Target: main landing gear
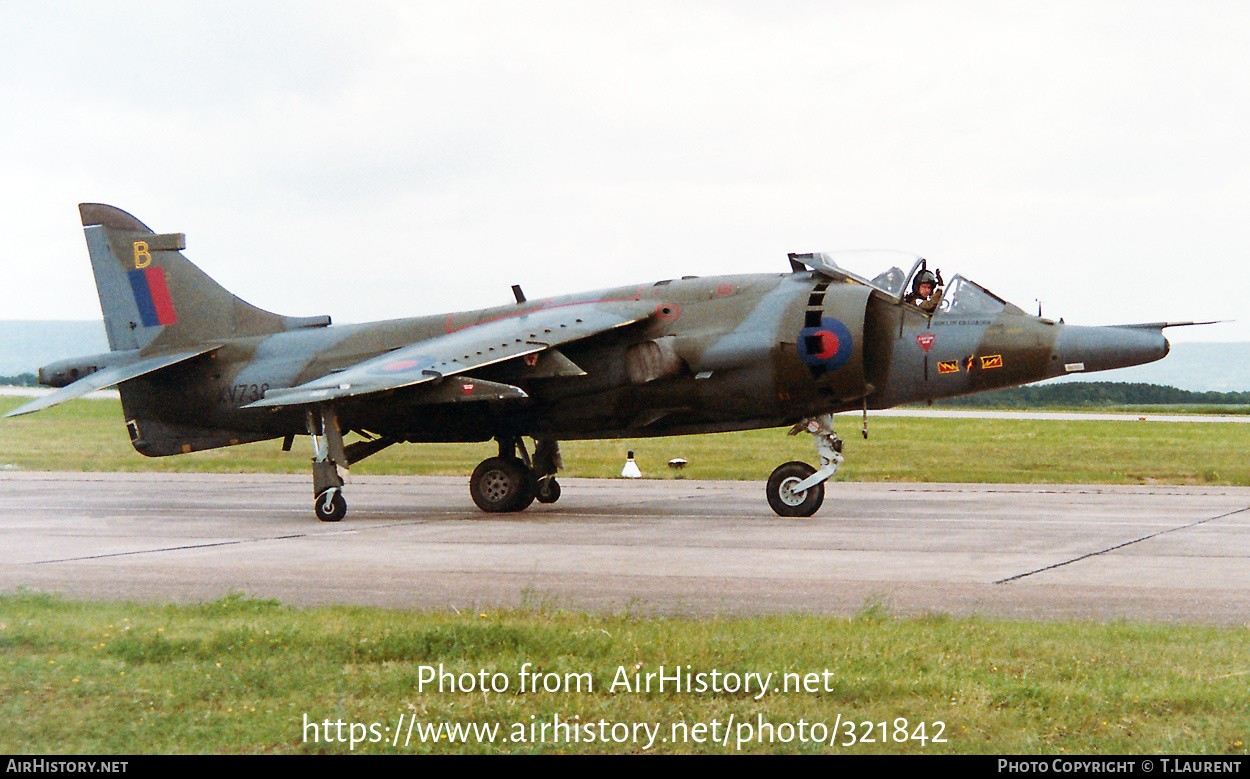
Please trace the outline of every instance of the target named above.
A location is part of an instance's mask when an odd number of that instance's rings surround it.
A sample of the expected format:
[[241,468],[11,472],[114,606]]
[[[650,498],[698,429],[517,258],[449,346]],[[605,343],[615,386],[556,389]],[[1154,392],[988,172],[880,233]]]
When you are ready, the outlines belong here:
[[475,504],[482,510],[489,513],[513,512],[525,509],[536,499],[542,503],[553,503],[559,499],[561,490],[555,476],[561,464],[557,441],[549,439],[535,439],[535,450],[532,460],[519,436],[501,436],[497,439],[499,446],[499,455],[485,460],[477,466],[470,479],[470,494]]
[[795,425],[788,434],[792,436],[804,431],[812,434],[822,468],[818,470],[803,462],[793,461],[782,465],[775,469],[768,479],[766,490],[769,505],[778,515],[788,517],[811,517],[821,507],[824,497],[824,482],[832,476],[844,460],[842,453],[842,442],[833,429],[834,416],[829,414],[806,419]]
[[[554,476],[562,466],[558,442],[552,439],[536,439],[532,459],[520,436],[498,436],[499,455],[483,461],[474,471],[470,481],[470,494],[475,504],[484,511],[491,513],[520,511],[532,504],[535,499],[542,503],[555,503],[562,491]],[[343,442],[343,432],[334,408],[328,404],[320,404],[306,411],[306,425],[313,444],[312,472],[315,516],[321,521],[337,522],[345,517],[348,508],[342,490],[349,476],[349,466],[395,443],[396,439],[384,437],[361,441],[345,446]]]

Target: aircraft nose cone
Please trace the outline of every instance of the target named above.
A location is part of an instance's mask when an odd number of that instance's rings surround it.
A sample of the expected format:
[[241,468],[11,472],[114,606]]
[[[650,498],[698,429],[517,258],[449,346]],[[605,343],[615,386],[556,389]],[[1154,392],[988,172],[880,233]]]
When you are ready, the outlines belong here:
[[1055,355],[1059,376],[1064,373],[1098,371],[1139,365],[1162,359],[1170,350],[1170,345],[1162,332],[1162,327],[1142,326],[1094,327],[1064,326],[1055,344]]

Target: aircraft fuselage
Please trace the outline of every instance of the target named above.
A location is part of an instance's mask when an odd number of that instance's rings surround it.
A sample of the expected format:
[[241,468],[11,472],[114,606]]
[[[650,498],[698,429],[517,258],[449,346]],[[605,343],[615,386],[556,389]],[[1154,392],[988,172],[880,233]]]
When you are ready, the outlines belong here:
[[[817,414],[863,408],[878,409],[1036,381],[1073,370],[1071,332],[1098,331],[1108,343],[1129,341],[1130,360],[1167,353],[1166,341],[1159,334],[1107,328],[1074,328],[1008,308],[998,312],[932,316],[857,284],[836,283],[810,272],[677,279],[472,311],[354,325],[298,329],[271,335],[231,340],[216,352],[126,383],[127,415],[142,430],[153,422],[206,430],[206,444],[224,434],[248,441],[303,432],[304,420],[290,411],[242,408],[272,390],[294,387],[415,342],[541,310],[588,304],[608,308],[642,301],[656,310],[651,318],[558,348],[559,354],[580,371],[546,369],[540,357],[532,366],[520,357],[473,371],[472,378],[522,387],[527,400],[467,400],[459,403],[422,404],[422,392],[403,391],[341,404],[339,414],[343,426],[411,441],[482,441],[504,434],[566,439],[657,436],[783,426]],[[139,438],[136,447],[149,456],[185,451],[186,440],[167,445]]]

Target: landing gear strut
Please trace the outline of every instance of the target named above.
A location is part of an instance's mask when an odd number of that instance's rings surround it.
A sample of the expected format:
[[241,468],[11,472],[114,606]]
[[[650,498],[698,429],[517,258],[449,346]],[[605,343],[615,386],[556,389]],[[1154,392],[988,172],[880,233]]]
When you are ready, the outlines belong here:
[[312,461],[314,504],[314,512],[320,521],[335,522],[343,519],[348,508],[342,492],[349,461],[343,445],[343,438],[336,414],[331,406],[323,404],[306,412],[307,429],[312,439],[314,452]]
[[559,500],[561,493],[561,486],[556,480],[555,475],[562,467],[562,460],[559,450],[558,440],[550,439],[535,439],[535,450],[532,464],[537,484],[536,498],[539,502],[545,504],[552,504]]
[[[355,430],[366,439],[345,446],[343,442],[344,431],[332,406],[328,404],[320,404],[306,410],[306,425],[313,444],[312,472],[313,478],[314,512],[319,521],[336,522],[345,518],[347,506],[343,493],[343,487],[349,476],[350,465],[360,461],[396,443],[399,439],[388,437],[372,437],[367,431]],[[289,434],[283,446],[284,451],[288,451],[295,434]]]
[[795,425],[787,434],[792,435],[805,431],[813,436],[821,465],[819,471],[804,463],[795,461],[784,464],[775,469],[767,482],[766,493],[770,507],[780,516],[793,517],[811,517],[821,507],[824,497],[824,482],[832,476],[844,460],[842,453],[842,442],[833,429],[833,415],[826,414],[806,419]]
[[560,497],[560,486],[554,476],[561,464],[557,441],[549,439],[536,439],[534,458],[530,457],[520,437],[501,436],[497,439],[499,446],[499,455],[483,461],[475,470],[470,480],[470,494],[475,504],[482,510],[489,513],[513,512],[525,509],[537,498],[541,503],[554,503]]

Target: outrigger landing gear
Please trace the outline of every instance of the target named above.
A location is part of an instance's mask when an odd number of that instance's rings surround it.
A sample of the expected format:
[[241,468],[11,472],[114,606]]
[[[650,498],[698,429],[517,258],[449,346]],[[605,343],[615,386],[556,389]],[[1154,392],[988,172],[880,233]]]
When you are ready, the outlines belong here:
[[787,434],[792,435],[805,431],[813,436],[821,465],[819,471],[802,462],[794,461],[782,465],[773,471],[767,483],[766,492],[770,507],[780,516],[793,517],[811,517],[821,507],[824,497],[824,482],[832,476],[844,460],[842,453],[842,442],[833,429],[834,419],[832,413],[806,419],[795,425]]
[[558,441],[551,439],[535,439],[535,450],[532,464],[537,484],[536,498],[539,502],[545,504],[552,504],[559,500],[561,493],[561,488],[555,477],[556,473],[563,467]]
[[343,445],[343,439],[336,415],[332,407],[324,403],[306,412],[306,424],[313,443],[314,450],[312,463],[314,502],[314,512],[320,521],[335,522],[343,519],[348,508],[342,492],[349,461]]
[[545,504],[552,504],[559,500],[561,493],[561,488],[553,475],[539,480],[536,497],[539,502]]
[[486,459],[475,469],[470,481],[470,494],[475,504],[482,510],[489,513],[513,512],[525,509],[537,498],[541,503],[554,503],[560,497],[560,486],[554,476],[560,465],[558,442],[550,439],[535,439],[535,456],[531,459],[520,437],[498,436],[499,456]]

